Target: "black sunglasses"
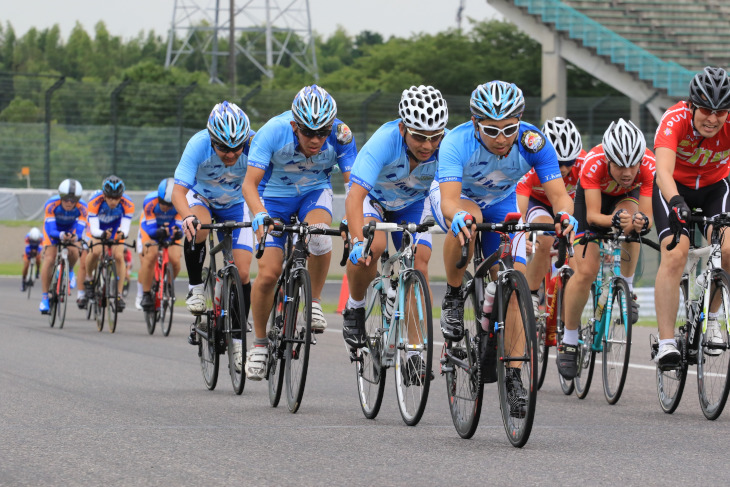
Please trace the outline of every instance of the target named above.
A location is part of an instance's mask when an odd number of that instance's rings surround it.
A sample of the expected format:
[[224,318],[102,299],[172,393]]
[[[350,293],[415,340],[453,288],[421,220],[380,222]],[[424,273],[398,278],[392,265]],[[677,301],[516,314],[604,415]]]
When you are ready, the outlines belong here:
[[212,142],[212,146],[217,150],[223,153],[237,152],[241,150],[242,149],[244,144],[243,143],[237,146],[232,148],[218,143],[216,142]]
[[303,136],[310,139],[315,137],[322,138],[328,138],[332,131],[332,126],[327,127],[316,130],[311,129],[297,124],[297,128]]
[[559,166],[570,167],[571,167],[575,164],[576,160],[571,160],[569,161],[559,161]]

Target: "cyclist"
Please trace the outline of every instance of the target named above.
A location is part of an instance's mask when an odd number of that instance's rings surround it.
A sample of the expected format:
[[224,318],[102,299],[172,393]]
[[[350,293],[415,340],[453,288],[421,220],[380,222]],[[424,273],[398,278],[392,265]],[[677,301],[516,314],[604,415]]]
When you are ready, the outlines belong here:
[[[253,143],[243,190],[246,201],[255,216],[252,221],[254,232],[262,236],[263,229],[258,229],[269,215],[288,223],[293,214],[313,227],[329,228],[332,218],[332,190],[330,175],[335,165],[343,172],[345,183],[349,182],[349,172],[356,156],[356,148],[353,136],[348,126],[336,118],[337,110],[336,102],[328,92],[315,84],[301,89],[294,98],[291,109],[269,120],[260,130]],[[282,269],[285,236],[268,236],[266,243],[267,249],[258,263],[258,273],[252,292],[255,339],[246,361],[246,374],[250,380],[260,380],[266,375],[267,349],[266,325],[273,302],[274,287]],[[308,265],[311,274],[312,296],[312,330],[322,332],[327,325],[319,301],[329,267],[332,244],[331,237],[324,235],[311,235],[308,246],[311,255]]]
[[[570,197],[574,199],[582,164],[586,154],[582,147],[581,135],[571,120],[559,117],[545,121],[542,128],[542,132],[552,144],[556,152],[561,175]],[[524,219],[529,223],[550,223],[554,221],[554,215],[553,210],[543,188],[537,173],[533,167],[522,179],[517,186],[517,202]],[[551,267],[550,252],[554,239],[550,236],[539,236],[537,240],[537,248],[532,250],[533,258],[527,265],[526,276],[532,295],[533,305],[537,314],[539,298],[537,294],[543,278]]]
[[[201,230],[193,224],[196,219],[202,224],[208,224],[214,221],[250,221],[248,208],[244,202],[241,189],[246,170],[251,141],[254,135],[247,116],[237,105],[224,101],[213,107],[208,119],[206,129],[199,131],[189,140],[174,174],[174,187],[172,191],[172,202],[178,214],[183,215],[182,226],[185,236],[183,252],[189,278],[189,292],[186,299],[187,308],[195,316],[205,312],[205,301],[202,271],[205,261],[208,230]],[[233,257],[243,286],[244,314],[248,314],[251,290],[250,277],[253,243],[251,229],[235,229],[232,234],[233,244]],[[234,350],[237,365],[242,362],[242,350]],[[193,344],[197,343],[193,330],[188,341]]]
[[[421,223],[431,215],[428,192],[437,168],[439,144],[447,131],[448,113],[447,105],[440,91],[430,86],[420,85],[403,91],[398,109],[400,118],[382,125],[359,151],[350,175],[350,187],[346,201],[346,215],[353,244],[347,268],[347,276],[350,294],[344,313],[343,335],[346,343],[352,348],[364,346],[365,322],[365,295],[370,282],[376,277],[378,261],[386,246],[386,235],[379,232],[375,235],[371,248],[371,256],[363,256],[364,245],[362,227],[372,221],[380,221]],[[428,264],[432,249],[432,239],[430,233],[419,233],[414,236],[417,243],[414,265],[428,279]],[[412,360],[420,361],[409,370],[426,371],[419,352],[411,352]],[[400,248],[402,233],[391,233],[395,248]]]
[[[88,213],[86,202],[81,199],[83,188],[79,181],[72,179],[65,179],[59,186],[57,195],[50,198],[44,206],[44,237],[43,242],[44,250],[41,270],[42,290],[42,295],[39,309],[42,314],[48,314],[50,310],[48,298],[48,294],[57,252],[56,244],[62,241],[69,242],[76,242],[82,237],[87,224]],[[68,249],[69,267],[73,268],[79,256],[78,248],[71,245]]]
[[[653,216],[651,200],[655,169],[655,155],[647,148],[644,134],[631,122],[619,118],[618,122],[612,122],[603,135],[602,143],[592,149],[585,157],[575,200],[575,213],[581,233],[612,227],[626,235],[634,233],[644,235],[650,231]],[[578,329],[582,312],[589,297],[591,285],[598,273],[600,262],[598,244],[594,241],[587,245],[578,245],[574,255],[573,267],[575,272],[565,287],[565,328],[562,342],[558,346],[557,362],[559,371],[564,378],[572,380],[578,372]],[[629,285],[629,289],[633,294],[633,278],[640,251],[640,243],[623,243],[628,259],[622,259],[621,276]],[[638,310],[632,299],[632,323],[638,319]]]
[[[173,178],[166,178],[159,183],[157,191],[149,193],[145,198],[143,205],[143,210],[140,222],[140,237],[141,243],[139,281],[143,287],[143,294],[141,305],[145,311],[150,311],[154,306],[154,299],[151,292],[152,281],[154,277],[154,270],[158,254],[158,247],[145,245],[152,240],[159,241],[170,240],[177,243],[182,236],[181,219],[179,214],[172,204],[172,194],[175,183]],[[180,263],[181,249],[177,246],[171,246],[168,250],[169,260],[172,266],[174,278],[180,272]]]
[[41,259],[43,234],[37,227],[33,227],[25,236],[25,242],[26,246],[22,257],[23,261],[23,268],[21,276],[21,292],[26,291],[26,276],[32,259],[35,259],[36,265],[35,278],[37,279],[39,275],[41,264]]
[[[461,288],[465,268],[459,269],[455,266],[460,259],[464,238],[471,238],[471,228],[466,222],[501,222],[508,213],[518,211],[515,188],[520,179],[532,168],[536,169],[548,199],[556,211],[556,230],[561,230],[561,222],[569,222],[564,231],[571,232],[577,226],[572,216],[573,202],[567,192],[561,175],[555,150],[538,128],[521,120],[525,105],[523,93],[515,84],[496,80],[477,86],[470,97],[471,120],[456,127],[445,137],[439,152],[439,167],[429,194],[434,217],[440,227],[446,231],[443,254],[447,278],[447,291],[442,304],[441,329],[446,339],[461,340],[463,336],[464,299]],[[521,369],[509,368],[507,387],[513,403],[517,407],[524,403],[525,394],[521,378]],[[516,269],[525,272],[525,241],[516,237],[513,248]],[[482,250],[485,256],[493,253],[499,247],[499,235],[486,232],[482,237]],[[470,239],[469,256],[473,251],[473,239]],[[513,327],[514,323],[507,323],[505,327]]]
[[[125,240],[129,234],[131,222],[134,211],[134,203],[125,193],[125,183],[115,175],[110,175],[103,181],[101,190],[97,190],[89,199],[89,229],[91,244],[98,244],[103,238],[110,240],[117,239],[121,241]],[[122,312],[126,305],[122,295],[126,265],[124,257],[124,245],[112,246],[112,254],[115,260],[118,279],[118,292],[116,306],[117,312]],[[92,276],[101,255],[102,245],[93,245],[86,259],[86,268],[87,276]],[[85,288],[91,290],[94,282],[90,280],[85,283]]]
[[[730,170],[728,155],[730,151],[730,123],[727,118],[730,107],[730,79],[724,69],[717,67],[708,67],[694,76],[689,85],[689,98],[674,105],[665,112],[657,129],[654,141],[657,165],[653,203],[657,231],[661,244],[661,258],[655,282],[655,301],[659,335],[659,351],[656,358],[660,366],[678,365],[680,358],[674,338],[674,325],[679,303],[679,285],[688,254],[689,244],[687,218],[691,208],[700,208],[705,216],[711,217],[730,210],[728,199],[730,188],[726,179]],[[710,307],[705,341],[718,345],[723,342],[716,317],[719,301]],[[722,238],[722,267],[730,272],[730,259],[724,257],[730,254],[730,239]],[[682,236],[674,250],[667,250],[667,246],[680,231]],[[709,349],[706,354],[720,353],[721,349]],[[711,234],[706,228],[706,237]]]

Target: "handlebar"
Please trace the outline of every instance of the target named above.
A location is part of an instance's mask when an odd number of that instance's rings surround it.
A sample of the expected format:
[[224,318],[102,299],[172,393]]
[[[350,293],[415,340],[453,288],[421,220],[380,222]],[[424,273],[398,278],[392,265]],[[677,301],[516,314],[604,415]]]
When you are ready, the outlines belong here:
[[604,232],[593,232],[584,234],[580,239],[578,243],[584,245],[592,241],[609,240],[613,240],[627,242],[637,242],[646,245],[655,250],[660,251],[661,248],[659,244],[649,239],[640,236],[634,233],[627,235],[620,234],[614,231],[608,231]]
[[256,258],[260,259],[264,252],[266,239],[269,232],[269,227],[272,227],[274,232],[285,232],[296,233],[301,236],[310,235],[319,235],[340,236],[345,232],[345,243],[343,246],[343,254],[340,262],[340,266],[344,266],[348,259],[350,247],[348,227],[346,222],[341,222],[338,228],[323,228],[310,226],[307,222],[302,222],[289,224],[285,224],[270,218],[266,218],[263,225],[264,229],[263,237],[259,240],[258,248],[256,252]]
[[370,250],[376,231],[393,232],[399,232],[404,231],[410,234],[430,232],[431,228],[436,228],[434,219],[429,219],[420,224],[403,222],[399,224],[391,222],[382,222],[370,221],[367,225],[363,226],[363,236],[365,240],[365,246],[363,250],[363,257],[370,256]]

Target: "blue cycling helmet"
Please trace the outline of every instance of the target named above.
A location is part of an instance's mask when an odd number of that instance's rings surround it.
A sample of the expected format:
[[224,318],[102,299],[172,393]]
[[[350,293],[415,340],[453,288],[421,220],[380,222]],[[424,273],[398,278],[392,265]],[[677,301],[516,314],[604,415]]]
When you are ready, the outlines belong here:
[[170,177],[162,180],[158,186],[158,195],[159,201],[169,204],[172,204],[172,195],[174,184],[174,178]]
[[337,112],[337,106],[335,101],[327,91],[315,84],[303,88],[298,92],[293,101],[291,108],[295,122],[300,125],[308,128],[314,130],[329,126],[334,122]]
[[121,179],[114,175],[110,175],[103,181],[102,186],[102,190],[104,195],[111,198],[118,198],[122,196],[125,190],[125,184]]
[[524,110],[525,104],[523,93],[515,84],[502,81],[492,81],[478,86],[472,93],[470,100],[470,109],[473,116],[478,119],[484,119],[501,120],[515,117],[520,118]]
[[224,146],[231,148],[236,148],[240,146],[248,139],[250,131],[250,123],[248,118],[244,112],[236,105],[227,101],[215,105],[208,119],[207,128],[212,141]]

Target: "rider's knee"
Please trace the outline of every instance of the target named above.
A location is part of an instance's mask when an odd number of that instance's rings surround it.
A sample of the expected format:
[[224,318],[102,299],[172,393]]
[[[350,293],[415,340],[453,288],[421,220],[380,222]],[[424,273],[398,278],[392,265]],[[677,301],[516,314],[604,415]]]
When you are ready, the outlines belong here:
[[[332,248],[332,240],[329,235],[311,234],[308,245],[309,251],[311,255],[318,256],[325,255],[331,252]],[[312,228],[330,228],[326,223],[316,223],[309,226]]]

